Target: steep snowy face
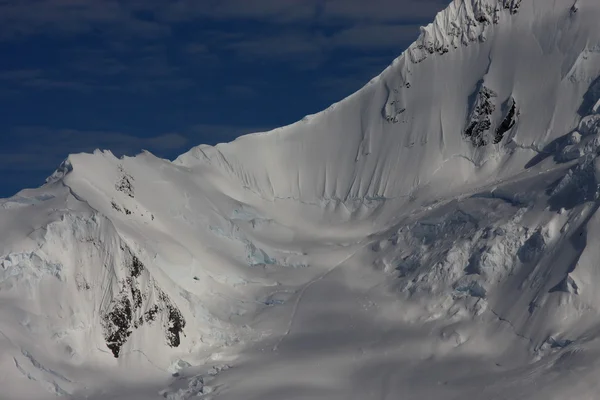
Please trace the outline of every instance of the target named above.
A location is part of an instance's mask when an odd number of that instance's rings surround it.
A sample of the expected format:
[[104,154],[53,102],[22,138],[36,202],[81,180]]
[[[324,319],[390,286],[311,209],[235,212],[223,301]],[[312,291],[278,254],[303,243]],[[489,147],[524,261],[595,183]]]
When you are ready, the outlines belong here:
[[[211,365],[210,376],[229,370],[223,360],[243,348],[253,355],[239,374],[253,378],[222,384],[225,398],[245,398],[245,389],[269,392],[273,383],[260,381],[269,365],[284,364],[277,382],[306,374],[317,381],[334,370],[340,377],[349,365],[389,364],[400,370],[444,357],[475,358],[484,365],[490,381],[512,382],[533,361],[543,366],[530,373],[543,380],[556,373],[562,364],[580,366],[578,357],[562,360],[563,351],[588,350],[599,328],[596,263],[600,185],[600,4],[596,0],[454,0],[395,62],[361,90],[319,114],[271,132],[244,136],[229,144],[195,147],[171,163],[147,153],[119,159],[107,151],[69,156],[44,186],[0,201],[0,366],[4,372],[0,386],[24,398],[99,392],[104,382],[159,379],[167,387],[166,371],[178,376],[171,388],[152,394],[175,399],[209,394],[208,375],[177,375],[191,365]],[[343,380],[322,398],[342,398],[407,393],[404,388],[385,389],[377,373],[372,387]],[[451,393],[487,399],[477,388],[438,388],[434,377],[408,392],[414,398],[434,398]],[[331,339],[331,331],[340,320],[347,340]],[[382,345],[393,345],[390,357],[376,358]],[[395,358],[406,337],[416,344]],[[313,370],[311,359],[328,360]],[[305,358],[293,352],[296,348],[309,351]]]
[[319,114],[307,117],[296,124],[270,132],[241,138],[232,143],[213,147],[201,146],[180,157],[175,164],[194,168],[200,165],[212,165],[264,199],[294,199],[309,202],[324,200],[347,202],[368,199],[384,200],[407,196],[431,186],[450,192],[468,182],[474,183],[516,173],[550,141],[573,131],[580,117],[578,112],[585,93],[599,74],[599,35],[596,25],[598,6],[593,0],[577,1],[569,0],[549,1],[456,0],[428,26],[423,28],[420,38],[385,71],[357,93]]

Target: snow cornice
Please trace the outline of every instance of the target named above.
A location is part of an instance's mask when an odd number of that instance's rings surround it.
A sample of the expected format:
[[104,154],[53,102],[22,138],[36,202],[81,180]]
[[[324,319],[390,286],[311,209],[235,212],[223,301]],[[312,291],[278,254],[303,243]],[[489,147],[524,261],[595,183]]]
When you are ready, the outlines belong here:
[[408,56],[413,63],[419,63],[434,53],[444,54],[461,46],[466,46],[472,42],[484,42],[487,38],[487,33],[490,26],[501,23],[502,14],[514,15],[518,13],[522,0],[453,0],[451,4],[444,10],[438,13],[433,23],[421,28],[421,33],[419,37],[407,50]]

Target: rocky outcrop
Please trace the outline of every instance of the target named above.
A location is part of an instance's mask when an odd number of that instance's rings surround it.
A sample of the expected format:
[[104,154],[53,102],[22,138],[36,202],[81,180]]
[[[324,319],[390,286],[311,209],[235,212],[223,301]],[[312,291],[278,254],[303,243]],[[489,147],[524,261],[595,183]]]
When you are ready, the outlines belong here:
[[483,85],[482,85],[478,92],[471,112],[468,120],[467,127],[464,132],[464,136],[469,139],[474,146],[479,147],[487,145],[490,139],[488,134],[492,126],[492,115],[496,109],[495,100],[497,94],[492,90]]
[[183,332],[186,322],[180,311],[173,303],[167,294],[161,290],[152,278],[143,274],[146,270],[142,262],[134,255],[130,253],[127,267],[128,275],[124,280],[120,282],[121,290],[114,298],[108,310],[102,317],[105,341],[115,358],[118,358],[122,348],[134,331],[146,324],[152,324],[159,320],[162,321],[166,343],[171,347],[178,347],[181,342],[180,336]]
[[507,103],[507,110],[506,115],[496,130],[494,139],[494,143],[497,144],[501,142],[507,132],[508,132],[513,128],[516,123],[519,113],[516,102],[512,96]]
[[488,87],[481,83],[477,92],[473,95],[474,99],[471,111],[467,120],[464,136],[476,147],[480,147],[485,146],[491,143],[497,144],[501,142],[505,136],[516,124],[520,113],[515,100],[512,96],[503,104],[500,111],[497,106],[497,101],[498,97],[497,93]]
[[134,181],[133,177],[128,173],[124,170],[122,166],[119,166],[119,179],[115,186],[116,190],[124,193],[130,197],[134,199],[134,187],[132,182]]
[[434,23],[422,28],[420,38],[407,50],[412,63],[418,63],[424,60],[431,54],[445,54],[461,45],[465,46],[472,42],[487,40],[487,32],[490,25],[497,24],[501,21],[501,13],[507,12],[511,15],[518,14],[522,0],[455,0],[448,8],[437,15]]

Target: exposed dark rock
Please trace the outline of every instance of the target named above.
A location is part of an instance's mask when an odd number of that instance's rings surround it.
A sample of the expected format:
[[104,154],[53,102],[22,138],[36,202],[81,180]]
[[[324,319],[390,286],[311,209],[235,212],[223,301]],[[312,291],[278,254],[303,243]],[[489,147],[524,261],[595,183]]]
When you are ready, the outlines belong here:
[[107,346],[112,352],[115,358],[118,358],[121,348],[131,334],[132,312],[131,303],[128,297],[124,297],[115,302],[110,312],[104,316],[105,326],[106,331],[105,336]]
[[[478,1],[473,4],[473,16],[459,14],[446,16],[446,19],[451,19],[443,25],[436,22],[431,30],[436,32],[427,31],[422,34],[417,42],[410,47],[409,55],[412,62],[416,64],[422,62],[430,56],[436,53],[442,55],[448,53],[451,45],[454,49],[460,47],[459,39],[462,44],[466,46],[470,42],[476,41],[485,42],[487,38],[487,27],[500,22],[502,14],[508,12],[512,17],[519,12],[522,0],[500,0],[493,6],[486,1]],[[441,34],[445,36],[441,38],[436,35]],[[478,35],[472,34],[479,30]]]
[[125,172],[122,166],[119,166],[120,177],[119,181],[115,185],[116,190],[124,193],[128,195],[129,197],[134,198],[134,188],[132,183],[134,180],[132,176]]
[[600,99],[600,77],[597,77],[591,84],[587,91],[584,95],[583,101],[578,111],[578,114],[583,117],[595,112],[594,107]]
[[496,130],[494,141],[495,144],[500,143],[507,132],[511,130],[516,123],[517,118],[518,114],[516,102],[511,98],[509,101],[509,108],[507,113],[504,119],[500,125]]
[[146,323],[154,322],[159,311],[160,311],[158,305],[154,304],[152,307],[145,312],[143,318]]
[[388,89],[389,91],[389,97],[387,102],[382,110],[382,115],[388,123],[399,123],[401,114],[405,113],[406,107],[402,98],[402,90],[406,88],[407,84],[403,84],[400,86]]
[[562,348],[560,349],[567,347],[573,343],[573,341],[568,339],[558,339],[551,337],[550,336],[547,340],[548,344],[549,342],[551,346],[551,348]]
[[142,306],[142,297],[140,289],[137,286],[137,281],[134,281],[132,277],[128,278],[128,284],[130,285],[131,295],[133,301],[133,305],[136,310],[141,308]]
[[536,309],[540,308],[539,304],[538,304],[534,301],[533,301],[529,303],[528,310],[529,313],[532,314],[534,313]]
[[496,6],[496,7],[493,14],[493,22],[494,24],[498,24],[500,20],[500,10],[499,6]]
[[503,119],[494,131],[491,130],[498,123],[494,115],[496,108],[495,100],[498,94],[481,83],[480,88],[472,97],[473,106],[464,132],[464,136],[469,139],[474,146],[479,147],[485,146],[491,142],[497,144],[501,142],[504,137],[516,124],[519,113],[515,100],[511,97],[503,106],[505,115]]
[[386,115],[386,121],[391,123],[395,123],[399,122],[398,116],[406,111],[407,110],[403,107],[399,107],[398,105],[398,101],[394,100],[389,103],[391,107],[392,107],[396,110],[395,111],[392,116],[391,114]]
[[144,269],[144,266],[142,262],[134,255],[132,255],[132,259],[130,267],[131,276],[135,278],[139,277]]
[[484,5],[480,7],[475,9],[475,15],[474,13],[475,21],[476,21],[481,24],[488,25],[492,23],[491,17],[495,17],[496,13],[494,8],[488,5]]
[[113,201],[111,203],[112,208],[116,210],[117,211],[122,212],[122,211],[121,207],[117,204],[115,203],[117,202]]
[[[131,260],[128,265],[129,274],[121,283],[121,289],[112,302],[107,313],[102,318],[105,338],[107,346],[118,359],[122,347],[134,331],[144,325],[155,322],[162,313],[165,323],[165,337],[168,345],[175,348],[181,344],[181,335],[186,324],[185,320],[179,309],[175,306],[167,294],[162,291],[155,283],[151,285],[158,297],[157,301],[153,304],[146,304],[151,297],[140,289],[140,279],[145,267],[135,255],[131,254]],[[142,313],[143,308],[148,309]]]
[[476,122],[472,122],[465,131],[465,135],[471,138],[472,144],[477,147],[481,147],[487,145],[487,140],[484,135],[491,127],[491,122],[487,120]]
[[497,94],[492,90],[481,84],[481,86],[475,97],[472,110],[470,114],[466,129],[464,132],[465,137],[469,139],[474,146],[479,147],[486,146],[489,142],[489,137],[488,133],[492,125],[491,115],[492,115],[496,108],[493,99],[497,97]]
[[549,291],[550,293],[559,292],[563,292],[578,295],[579,293],[579,288],[577,284],[571,276],[567,275],[560,283],[555,286]]
[[91,288],[90,284],[86,281],[85,280],[82,284],[78,285],[78,289],[83,290],[90,290]]
[[166,335],[167,343],[172,347],[178,347],[180,344],[180,335],[187,324],[184,318],[178,308],[173,305],[168,297],[164,292],[160,291],[159,294],[159,298],[164,304],[166,308],[168,317],[166,329]]
[[512,15],[517,14],[519,11],[521,3],[522,0],[505,0],[505,8],[509,10]]

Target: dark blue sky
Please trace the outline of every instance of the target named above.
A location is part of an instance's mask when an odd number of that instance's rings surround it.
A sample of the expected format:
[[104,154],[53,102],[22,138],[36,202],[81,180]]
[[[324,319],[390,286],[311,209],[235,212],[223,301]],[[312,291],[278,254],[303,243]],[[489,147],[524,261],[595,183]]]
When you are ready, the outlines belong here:
[[355,91],[386,67],[418,34],[418,27],[429,22],[449,0],[0,0],[0,193],[0,197],[10,196],[22,188],[39,186],[69,153],[110,148],[115,154],[135,154],[145,148],[162,157],[172,158],[195,145],[230,141],[239,135],[292,123],[305,115],[317,112]]

